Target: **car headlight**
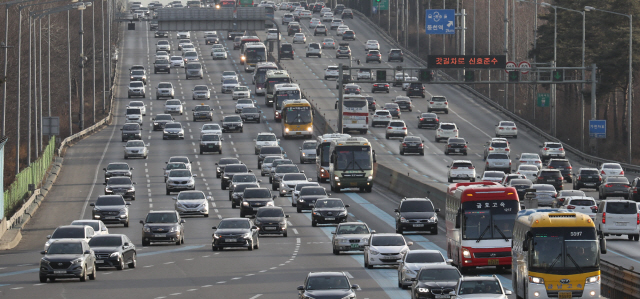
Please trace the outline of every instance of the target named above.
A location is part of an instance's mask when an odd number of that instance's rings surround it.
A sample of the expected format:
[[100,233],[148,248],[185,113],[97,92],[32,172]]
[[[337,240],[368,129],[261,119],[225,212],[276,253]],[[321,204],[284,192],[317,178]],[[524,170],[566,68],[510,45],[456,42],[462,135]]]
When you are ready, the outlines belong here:
[[307,128],[307,131],[310,132],[314,129],[310,126],[310,127]]
[[321,173],[324,173],[325,171],[325,169],[323,168],[321,168]]
[[[529,282],[535,284],[544,284],[544,279],[542,278],[531,276],[529,276]],[[587,278],[587,282],[588,280],[590,278]]]
[[250,232],[248,232],[242,235],[244,236],[241,237],[246,238],[250,238],[252,237],[252,233]]
[[242,205],[246,207],[250,206],[249,205],[249,203],[247,202],[242,202]]
[[274,206],[274,202],[272,201],[270,202],[269,202],[264,206]]
[[369,254],[374,255],[379,255],[380,253],[380,252],[374,249],[369,249]]
[[282,228],[286,227],[287,223],[286,221],[283,221],[279,223],[281,227],[284,227]]
[[180,230],[179,226],[173,226],[169,232],[178,232]]
[[[289,128],[285,128],[285,132],[289,133],[287,132],[289,132]],[[278,113],[275,114],[278,115]]]
[[155,127],[156,126],[159,124],[156,122],[153,123]]
[[133,187],[132,187],[128,189],[127,192],[135,192],[135,188]]
[[469,250],[465,248],[463,248],[462,253],[463,253],[463,257],[466,258],[471,258],[471,255]]
[[338,176],[334,176],[334,180],[336,181],[340,181],[340,178]]
[[433,222],[437,222],[438,219],[437,216],[434,216],[429,219],[429,220]]
[[368,243],[369,239],[368,238],[364,238],[360,241],[363,243]]
[[71,264],[77,264],[82,262],[82,259],[80,258],[76,258],[78,259],[74,259],[72,262],[71,260]]
[[373,178],[371,174],[369,177],[368,175],[367,181],[372,181]]
[[110,254],[109,257],[116,258],[114,257],[119,257],[120,255],[120,253],[118,252],[114,252]]
[[585,284],[599,283],[600,281],[600,275],[595,275],[597,276],[588,277],[586,280]]
[[224,176],[224,179],[228,180],[230,178],[228,176]]
[[429,291],[429,289],[427,288],[418,288],[418,292],[423,293],[428,293]]
[[406,254],[409,250],[409,248],[407,248],[403,249],[400,253],[402,255]]
[[124,208],[123,208],[119,210],[119,213],[127,213],[127,210]]
[[411,269],[406,269],[406,271],[405,271],[407,274],[416,275],[416,271],[415,271]]
[[255,225],[258,225],[262,223],[257,219],[255,219],[254,222]]
[[304,158],[306,155],[306,153],[303,152],[302,155]]
[[401,217],[400,220],[400,222],[404,222],[403,223],[408,221],[403,217]]
[[112,192],[112,189],[110,187],[106,187],[105,190],[105,192]]
[[143,226],[143,232],[149,233],[150,232],[151,232],[150,228],[145,226],[144,228]]
[[346,211],[341,211],[339,215],[340,216],[346,216],[347,215],[347,211],[345,210]]
[[50,261],[47,259],[43,257],[42,259],[41,257],[41,262],[45,264],[49,265]]
[[220,237],[221,236],[217,234],[213,234],[213,238],[215,239],[219,239]]

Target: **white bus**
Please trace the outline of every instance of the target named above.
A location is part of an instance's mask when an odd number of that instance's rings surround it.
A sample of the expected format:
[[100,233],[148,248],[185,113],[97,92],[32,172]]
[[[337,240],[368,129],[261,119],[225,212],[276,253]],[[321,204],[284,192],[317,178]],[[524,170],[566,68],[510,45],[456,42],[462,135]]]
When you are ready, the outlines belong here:
[[[364,96],[360,95],[350,95],[343,95],[343,110],[342,116],[343,132],[352,131],[357,131],[362,134],[366,134],[368,130],[369,124],[368,118],[369,118],[368,102]],[[338,109],[338,100],[335,105],[335,109]]]
[[264,44],[260,42],[251,42],[244,45],[242,58],[243,56],[245,63],[245,72],[254,72],[257,63],[267,61],[267,54],[266,48]]
[[273,97],[274,101],[274,120],[277,122],[281,122],[282,118],[282,109],[284,101],[291,100],[297,100],[301,99],[301,93],[299,85],[295,83],[285,83],[283,84],[276,84],[274,87]]

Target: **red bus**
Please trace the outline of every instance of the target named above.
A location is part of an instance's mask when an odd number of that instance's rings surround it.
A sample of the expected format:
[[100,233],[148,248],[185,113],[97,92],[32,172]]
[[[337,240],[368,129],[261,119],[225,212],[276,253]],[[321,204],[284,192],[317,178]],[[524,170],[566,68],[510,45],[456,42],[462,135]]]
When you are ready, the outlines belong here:
[[234,0],[220,0],[220,1],[218,5],[223,8],[225,7],[228,8],[235,8],[236,6],[236,1]]
[[477,186],[475,185],[484,186],[502,186],[502,185],[496,182],[480,181],[478,182],[463,182],[450,184],[447,189],[447,194],[453,194],[453,193],[458,187],[465,186]]
[[516,189],[512,187],[505,187],[496,183],[487,182],[465,183],[452,184],[449,188],[446,201],[447,255],[462,272],[476,267],[489,266],[505,269],[511,267],[511,242],[515,220],[520,207]]

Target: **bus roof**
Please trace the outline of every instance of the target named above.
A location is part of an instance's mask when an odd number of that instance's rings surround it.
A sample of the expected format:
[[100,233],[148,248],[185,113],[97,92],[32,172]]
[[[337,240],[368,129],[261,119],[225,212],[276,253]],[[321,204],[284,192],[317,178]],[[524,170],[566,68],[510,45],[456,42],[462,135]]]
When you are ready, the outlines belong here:
[[267,77],[289,77],[289,75],[287,71],[285,70],[270,70],[268,71],[267,72]]
[[348,134],[333,133],[329,133],[321,136],[318,136],[318,143],[320,143],[331,142],[332,140],[339,139],[349,138],[352,137]]
[[248,42],[245,44],[245,48],[250,48],[265,47],[264,43],[260,42]]
[[479,185],[486,186],[500,186],[502,185],[496,182],[483,181],[479,181],[477,182],[462,182],[450,184],[448,187],[447,193],[453,194],[453,193],[458,187],[467,186]]
[[270,68],[276,70],[278,69],[277,65],[273,62],[258,62],[256,68]]
[[310,103],[305,99],[295,99],[293,100],[285,100],[283,104],[285,106],[310,106]]
[[495,185],[478,185],[458,186],[453,193],[455,197],[460,198],[461,202],[473,201],[492,200],[519,200],[518,198],[516,189],[512,187],[505,187],[501,185],[497,184]]
[[276,89],[274,90],[300,90],[299,85],[296,83],[282,83],[278,84],[275,84],[274,88]]
[[336,139],[332,140],[332,145],[340,146],[345,145],[345,146],[356,145],[370,145],[369,140],[363,137],[346,137],[348,138],[344,138]]
[[593,220],[587,215],[577,212],[564,212],[560,210],[556,212],[535,212],[529,215],[524,215],[516,217],[516,221],[521,223],[529,227],[595,227]]

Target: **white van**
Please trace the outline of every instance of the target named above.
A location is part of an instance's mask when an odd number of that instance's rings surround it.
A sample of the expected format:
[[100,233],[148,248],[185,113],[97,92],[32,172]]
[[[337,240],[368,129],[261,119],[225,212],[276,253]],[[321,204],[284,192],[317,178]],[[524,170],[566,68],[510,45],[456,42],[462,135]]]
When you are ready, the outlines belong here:
[[638,241],[640,236],[640,226],[638,222],[640,222],[640,214],[636,202],[629,200],[602,200],[599,204],[595,223],[597,226],[597,230],[605,236],[610,235],[617,235],[615,236],[627,235],[629,240],[633,240]]

